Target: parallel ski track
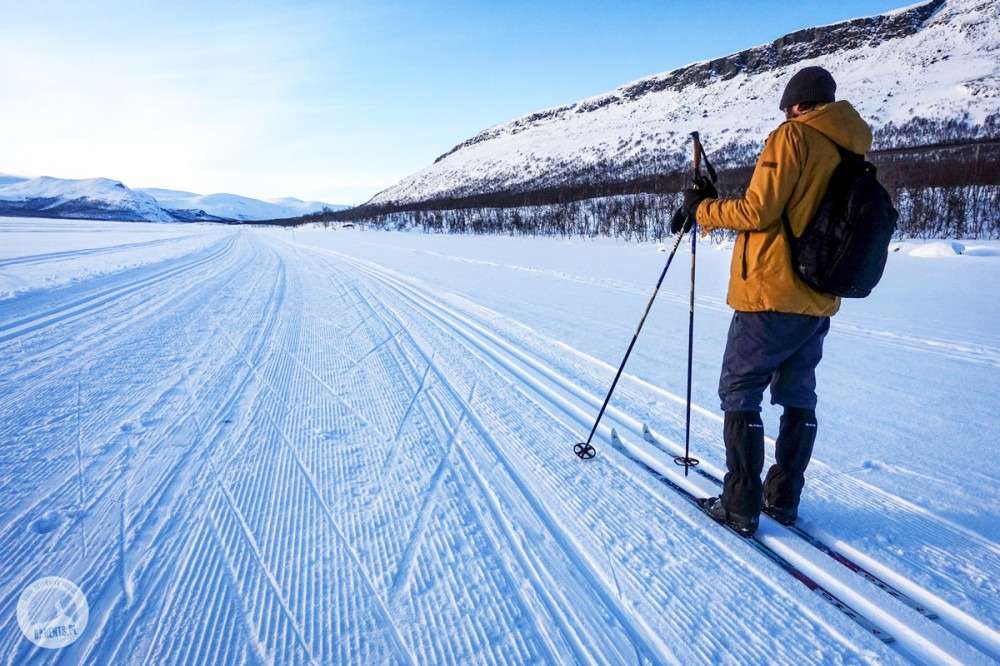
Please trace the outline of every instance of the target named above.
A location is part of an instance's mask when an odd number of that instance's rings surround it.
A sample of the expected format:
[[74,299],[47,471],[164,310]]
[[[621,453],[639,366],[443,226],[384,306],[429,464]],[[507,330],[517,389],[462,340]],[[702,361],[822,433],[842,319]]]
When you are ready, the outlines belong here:
[[[471,477],[471,482],[458,485],[466,495],[471,487],[477,489],[480,499],[467,498],[472,503],[484,502],[483,508],[475,511],[476,521],[487,534],[497,528],[504,544],[503,549],[496,544],[491,549],[494,553],[513,552],[516,561],[496,569],[506,580],[504,586],[515,592],[522,613],[538,622],[538,615],[532,597],[536,595],[554,621],[565,646],[554,640],[552,632],[542,631],[536,635],[544,646],[545,662],[557,662],[568,647],[578,663],[599,663],[593,659],[593,638],[599,634],[580,623],[581,617],[571,611],[573,605],[559,595],[559,586],[546,579],[548,574],[531,549],[521,545],[521,539],[502,508],[503,502],[492,488],[491,475],[484,471],[477,455],[470,451],[468,443],[458,443],[457,436],[465,421],[478,425],[478,418],[469,401],[474,392],[474,385],[466,398],[448,378],[435,359],[434,354],[426,351],[405,332],[405,322],[386,305],[355,287],[352,291],[358,298],[358,304],[371,310],[371,319],[379,321],[387,337],[377,348],[391,341],[416,383],[414,398],[400,419],[400,429],[413,407],[414,402],[423,392],[431,409],[449,433],[447,452],[432,477],[439,483],[444,473]],[[407,552],[401,555],[402,563],[389,587],[394,595],[412,565],[412,555],[407,553],[418,545],[412,537]],[[484,636],[468,649],[469,658],[480,659],[484,651],[491,650],[490,641]],[[532,596],[520,592],[524,584],[507,574],[512,564],[532,583]],[[433,375],[434,385],[445,390],[443,397],[426,389],[429,375]],[[398,434],[384,464],[392,467]],[[459,409],[458,417],[449,417],[444,401]],[[493,456],[502,456],[495,443],[485,442]],[[658,660],[662,663],[671,663],[669,654],[660,649]],[[442,661],[456,661],[458,654],[439,654]],[[468,530],[450,529],[441,534],[459,534]],[[511,656],[505,655],[500,661],[507,662]],[[424,502],[433,501],[433,493]],[[532,660],[527,652],[525,658]]]
[[[799,526],[785,527],[788,531],[886,593],[895,598],[928,620],[936,621],[957,636],[995,659],[1000,652],[1000,636],[988,627],[923,589],[883,564],[854,548],[849,544],[813,525],[808,531]],[[695,467],[695,473],[717,486],[721,488],[723,471],[709,464]],[[643,430],[644,439],[669,456],[679,455],[681,451],[679,446],[665,447],[659,442],[645,424]],[[971,533],[970,537],[980,541],[979,535]],[[983,543],[983,547],[988,549],[991,544]],[[763,516],[765,521],[771,522],[767,516]],[[939,616],[937,608],[944,617]]]
[[70,259],[120,253],[155,247],[163,245],[170,245],[189,240],[193,236],[182,236],[170,238],[163,238],[147,241],[100,247],[29,255],[0,260],[0,269],[8,268],[12,266],[21,266],[64,261]]
[[[457,389],[440,373],[433,353],[428,354],[411,338],[400,320],[360,284],[355,274],[344,274],[324,260],[325,271],[334,270],[337,295],[349,298],[359,318],[344,343],[369,338],[370,349],[357,348],[354,361],[339,353],[351,368],[337,380],[339,386],[364,369],[366,384],[379,383],[378,374],[389,372],[412,391],[410,399],[394,404],[363,401],[367,422],[399,423],[380,437],[388,445],[376,476],[361,485],[374,489],[365,502],[343,512],[360,530],[351,532],[351,540],[378,554],[370,564],[373,581],[386,589],[390,606],[409,606],[420,618],[421,629],[410,635],[416,654],[431,655],[434,663],[458,663],[487,659],[495,663],[555,662],[569,649],[581,663],[593,663],[579,641],[593,638],[574,618],[570,621],[551,595],[554,586],[540,584],[531,551],[519,547],[519,539],[491,489],[493,484],[458,434],[471,418],[465,408],[476,388]],[[463,564],[454,557],[464,549],[460,540],[476,533],[488,537],[491,545]],[[537,607],[542,602],[556,624],[548,631]],[[469,622],[469,612],[454,617],[455,606],[475,608],[479,621]],[[489,637],[496,624],[508,635],[501,645]],[[309,374],[333,394],[337,389],[320,379],[321,367]],[[401,536],[382,538],[382,533],[413,525]],[[442,587],[443,599],[423,591],[423,586]],[[469,595],[482,595],[484,586],[496,586],[486,599],[477,600]],[[465,513],[473,518],[473,526],[453,522]],[[426,440],[435,431],[439,432],[438,447]],[[404,451],[413,436],[417,455]],[[420,593],[410,598],[403,592],[413,585]],[[513,563],[504,561],[508,551],[519,555]],[[518,571],[533,584],[527,592]],[[432,433],[421,433],[425,425],[433,427]],[[380,528],[374,535],[370,530],[372,523]],[[472,478],[457,484],[459,476]],[[475,569],[457,577],[462,569]]]
[[[892,643],[895,639],[878,625],[872,622],[842,601],[809,576],[805,574],[762,541],[756,535],[746,540],[766,557],[774,562],[782,569],[811,590],[820,594],[822,598],[865,629],[869,633],[885,643]],[[611,442],[616,449],[652,474],[693,505],[698,506],[698,496],[661,473],[656,469],[644,463],[637,457],[631,454],[615,429],[611,430]]]
[[[867,563],[890,585],[904,590],[931,611],[937,621],[927,626],[928,621],[894,598],[887,602],[874,600],[862,586],[830,574],[824,566],[815,563],[815,557],[787,545],[787,540],[781,537],[782,528],[775,525],[760,531],[761,541],[816,579],[824,587],[838,592],[860,609],[871,620],[884,626],[897,640],[897,649],[910,658],[929,658],[938,663],[960,663],[949,651],[948,640],[940,646],[923,633],[934,634],[934,626],[941,626],[955,637],[994,659],[1000,658],[1000,636],[986,626],[932,594],[914,585],[903,576],[871,562]],[[564,411],[582,425],[591,425],[593,416],[580,409],[579,402],[594,408],[600,405],[600,397],[586,392],[572,382],[552,372],[522,349],[515,348],[461,314],[374,265],[339,253],[332,253],[392,289],[498,362],[502,367],[543,396],[560,404]],[[641,432],[642,425],[640,421],[611,408],[608,414],[609,423],[601,427],[609,435],[615,421],[634,432]],[[641,450],[642,461],[673,482],[684,482],[683,478],[664,461],[649,457],[648,450]],[[694,485],[693,490],[703,495],[711,494],[713,488]],[[571,398],[553,395],[553,383],[561,393],[570,393]],[[879,591],[889,591],[867,577]]]
[[[938,618],[937,614],[924,607],[903,592],[893,587],[852,559],[838,552],[817,537],[797,526],[789,526],[788,531],[802,539],[831,558],[867,580],[888,594],[898,599],[928,619],[933,620]],[[669,456],[679,455],[681,451],[672,451],[660,444],[644,423],[643,428],[643,438],[648,442]],[[723,483],[720,477],[714,475],[701,466],[700,463],[693,468],[695,473],[721,488]],[[646,468],[653,473],[658,473],[654,468]],[[771,520],[767,515],[763,515],[765,521]],[[618,438],[612,437],[613,442]],[[618,445],[622,446],[619,438]]]
[[135,269],[136,277],[124,284],[117,281],[108,287],[73,299],[54,308],[41,312],[34,312],[27,316],[0,324],[0,343],[19,337],[56,324],[62,324],[82,315],[93,315],[120,299],[161,284],[175,278],[179,274],[191,271],[218,260],[230,251],[236,237],[231,235],[216,243],[210,252],[197,252],[180,260],[166,261],[163,266],[154,267],[151,271],[148,267]]

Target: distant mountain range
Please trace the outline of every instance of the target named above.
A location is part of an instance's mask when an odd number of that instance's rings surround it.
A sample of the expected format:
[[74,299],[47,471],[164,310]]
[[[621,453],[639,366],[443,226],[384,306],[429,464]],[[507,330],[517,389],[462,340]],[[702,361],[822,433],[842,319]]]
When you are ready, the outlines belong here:
[[238,222],[286,219],[324,210],[338,210],[346,207],[317,202],[307,202],[292,198],[277,199],[269,202],[231,194],[203,195],[187,192],[153,188],[131,189],[119,181],[103,178],[75,180],[46,177],[29,178],[0,174],[0,216],[18,216],[160,222],[184,222],[201,221]]
[[797,31],[767,44],[630,83],[610,92],[560,107],[535,112],[485,130],[458,145],[426,167],[379,194],[357,210],[357,216],[401,210],[449,208],[481,201],[486,205],[516,206],[533,199],[523,194],[549,193],[535,202],[562,202],[573,187],[582,199],[587,192],[616,191],[607,184],[640,182],[664,174],[678,173],[690,160],[690,132],[697,130],[716,165],[738,167],[752,165],[767,134],[783,120],[777,103],[790,76],[804,66],[821,65],[832,71],[838,83],[838,99],[850,100],[876,131],[876,149],[930,144],[948,139],[1000,138],[1000,11],[997,0],[932,0],[880,15]]

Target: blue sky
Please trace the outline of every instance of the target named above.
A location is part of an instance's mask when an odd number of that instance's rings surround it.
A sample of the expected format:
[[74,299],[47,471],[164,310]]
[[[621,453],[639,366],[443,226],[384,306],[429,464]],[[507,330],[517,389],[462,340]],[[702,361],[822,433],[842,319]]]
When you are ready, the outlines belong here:
[[284,196],[356,205],[422,167],[478,131],[521,115],[602,93],[633,80],[771,41],[793,30],[892,10],[908,3],[876,0],[707,2],[635,0],[596,2],[396,0],[263,2],[104,0],[0,0],[0,173],[69,178],[110,177],[134,187],[158,187],[203,193],[227,192],[266,199]]

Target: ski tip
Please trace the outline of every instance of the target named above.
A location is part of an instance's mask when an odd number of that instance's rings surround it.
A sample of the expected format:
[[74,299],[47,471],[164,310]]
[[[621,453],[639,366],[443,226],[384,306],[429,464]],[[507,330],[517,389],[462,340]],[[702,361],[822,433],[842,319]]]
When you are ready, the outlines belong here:
[[655,440],[653,435],[645,422],[643,425],[643,437],[645,441],[655,445]]

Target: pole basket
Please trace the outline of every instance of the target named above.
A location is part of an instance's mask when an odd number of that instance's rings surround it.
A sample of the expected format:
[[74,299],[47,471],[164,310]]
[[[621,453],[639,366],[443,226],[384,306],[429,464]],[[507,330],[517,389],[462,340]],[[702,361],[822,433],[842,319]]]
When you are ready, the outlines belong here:
[[679,466],[687,468],[694,467],[700,464],[700,460],[692,457],[682,456],[674,456],[674,463]]
[[574,445],[574,453],[580,458],[586,460],[594,458],[596,454],[596,449],[588,443],[582,442]]

